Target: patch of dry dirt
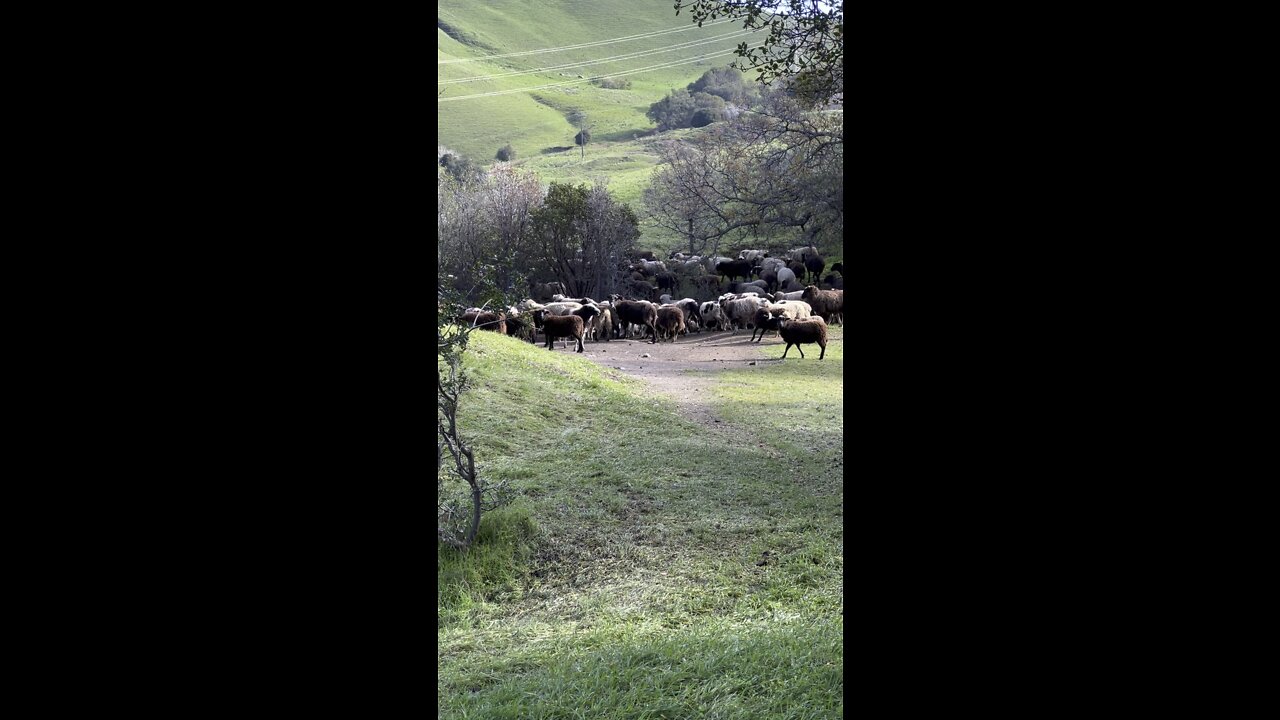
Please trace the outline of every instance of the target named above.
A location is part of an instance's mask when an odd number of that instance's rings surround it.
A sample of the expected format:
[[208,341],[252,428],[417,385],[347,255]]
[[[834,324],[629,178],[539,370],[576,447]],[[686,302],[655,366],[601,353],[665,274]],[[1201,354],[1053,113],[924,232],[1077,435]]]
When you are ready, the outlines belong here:
[[[688,374],[690,370],[713,372],[728,369],[759,368],[779,361],[785,344],[771,334],[760,343],[750,342],[751,330],[740,330],[735,334],[727,331],[695,333],[679,337],[675,342],[666,341],[653,344],[646,340],[613,340],[609,342],[587,343],[583,356],[606,367],[645,381],[655,390],[674,399],[681,414],[697,423],[714,426],[723,422],[711,409],[711,389],[706,377]],[[570,342],[566,351],[557,341],[554,352],[573,352],[575,345]],[[776,353],[763,354],[758,351],[762,347],[776,346]],[[787,357],[797,356],[794,346]]]

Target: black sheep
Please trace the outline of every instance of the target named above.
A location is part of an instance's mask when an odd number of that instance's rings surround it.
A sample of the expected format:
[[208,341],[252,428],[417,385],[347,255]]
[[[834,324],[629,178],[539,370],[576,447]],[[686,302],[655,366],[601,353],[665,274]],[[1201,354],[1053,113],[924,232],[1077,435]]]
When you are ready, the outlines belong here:
[[722,261],[716,264],[716,273],[723,275],[728,279],[733,279],[741,276],[745,282],[750,278],[751,274],[752,264],[746,260],[733,260],[731,261]]

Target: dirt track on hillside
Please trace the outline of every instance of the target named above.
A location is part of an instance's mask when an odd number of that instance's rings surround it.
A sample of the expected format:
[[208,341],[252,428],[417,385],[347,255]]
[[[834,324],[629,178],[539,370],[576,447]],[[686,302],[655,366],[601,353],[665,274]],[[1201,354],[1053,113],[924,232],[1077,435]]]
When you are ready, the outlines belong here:
[[[723,420],[710,409],[712,382],[705,376],[689,374],[689,371],[715,372],[727,369],[756,369],[780,362],[816,362],[820,349],[814,344],[805,347],[806,358],[802,360],[793,346],[785,361],[780,359],[785,345],[772,331],[761,343],[750,342],[751,330],[740,330],[735,334],[726,331],[695,333],[679,337],[675,342],[666,341],[653,344],[646,340],[627,339],[585,344],[584,357],[623,374],[642,379],[654,389],[674,399],[681,414],[695,422],[707,425],[721,424]],[[575,344],[569,341],[567,350],[562,348],[558,340],[553,351],[574,353]],[[832,339],[830,344],[841,343],[841,339]],[[771,348],[765,353],[760,352],[760,347]]]

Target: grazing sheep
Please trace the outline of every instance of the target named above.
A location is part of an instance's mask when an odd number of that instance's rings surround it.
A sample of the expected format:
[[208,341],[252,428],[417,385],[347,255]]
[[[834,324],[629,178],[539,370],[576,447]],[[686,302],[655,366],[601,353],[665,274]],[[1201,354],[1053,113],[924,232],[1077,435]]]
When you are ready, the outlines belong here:
[[683,312],[678,306],[669,305],[658,308],[656,322],[656,330],[663,337],[670,337],[673,343],[676,336],[685,330],[685,320]]
[[830,289],[837,290],[843,290],[843,280],[842,276],[834,274],[828,274],[823,281],[824,285],[828,285]]
[[821,290],[815,286],[811,285],[806,287],[802,295],[802,299],[810,304],[813,309],[814,314],[820,316],[826,321],[842,324],[843,304],[843,290]]
[[583,338],[584,330],[584,323],[582,318],[576,315],[559,316],[547,315],[542,311],[538,311],[535,315],[535,322],[544,333],[546,338],[546,348],[554,351],[554,341],[558,338],[574,338],[577,343],[576,352],[580,353],[584,352]]
[[619,321],[624,324],[634,324],[647,328],[652,338],[652,343],[657,343],[657,330],[656,326],[657,310],[655,306],[647,302],[624,300],[614,300],[614,307],[617,312]]
[[506,315],[485,311],[469,310],[461,316],[461,321],[466,325],[507,335]]
[[735,260],[727,262],[720,262],[715,267],[715,272],[723,276],[727,279],[742,277],[745,282],[750,276],[752,265],[748,260]]
[[758,260],[762,259],[768,255],[767,251],[760,250],[754,250],[744,249],[739,254],[738,259],[745,260],[753,264]]
[[843,272],[844,268],[842,263],[835,263],[830,267],[831,271],[837,272],[843,277]]
[[794,272],[788,268],[783,268],[777,270],[777,283],[779,287],[788,285],[796,280],[796,276]]
[[801,345],[815,343],[820,345],[821,350],[820,359],[824,359],[827,342],[827,324],[819,317],[813,317],[805,319],[795,320],[781,316],[771,317],[768,323],[771,328],[776,327],[779,331],[782,338],[787,344],[781,359],[785,359],[790,347],[795,344],[803,359],[805,357]]

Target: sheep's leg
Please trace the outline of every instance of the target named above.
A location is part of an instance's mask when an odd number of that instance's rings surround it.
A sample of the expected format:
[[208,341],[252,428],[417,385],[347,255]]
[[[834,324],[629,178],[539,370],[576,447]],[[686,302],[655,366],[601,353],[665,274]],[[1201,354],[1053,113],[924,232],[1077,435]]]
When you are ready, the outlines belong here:
[[577,339],[577,348],[576,353],[584,353],[584,347],[582,339],[580,335]]
[[787,346],[784,350],[784,354],[781,359],[785,359],[790,348],[792,344],[787,342]]
[[797,350],[799,351],[802,358],[802,360],[805,356],[803,352],[802,345],[800,344],[796,344]]
[[821,344],[821,349],[820,360],[822,360],[825,356],[825,350],[826,346],[824,343],[822,346]]

